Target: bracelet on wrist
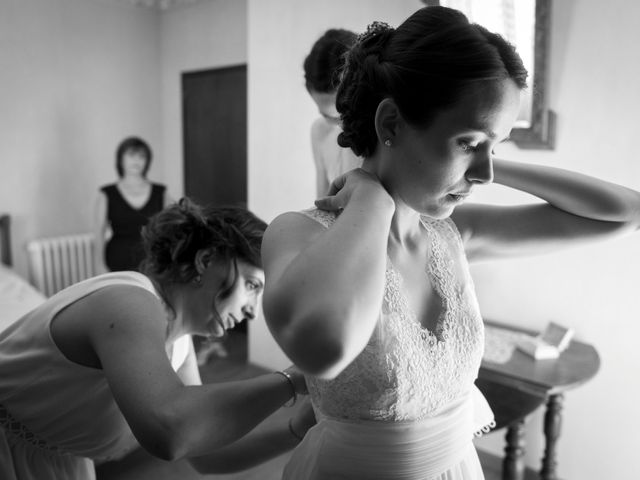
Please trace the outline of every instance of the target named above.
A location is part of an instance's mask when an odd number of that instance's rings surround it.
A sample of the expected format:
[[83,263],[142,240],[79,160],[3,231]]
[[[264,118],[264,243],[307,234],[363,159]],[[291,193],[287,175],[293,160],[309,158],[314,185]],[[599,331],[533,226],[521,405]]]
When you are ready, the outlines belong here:
[[293,406],[296,402],[297,398],[297,394],[295,384],[291,376],[288,372],[284,371],[277,371],[273,373],[283,376],[287,381],[291,389],[292,394],[292,398],[284,404],[285,407],[289,407]]
[[294,429],[292,424],[293,418],[290,418],[288,423],[288,427],[290,432],[298,441],[302,441],[303,440],[303,436],[300,436]]

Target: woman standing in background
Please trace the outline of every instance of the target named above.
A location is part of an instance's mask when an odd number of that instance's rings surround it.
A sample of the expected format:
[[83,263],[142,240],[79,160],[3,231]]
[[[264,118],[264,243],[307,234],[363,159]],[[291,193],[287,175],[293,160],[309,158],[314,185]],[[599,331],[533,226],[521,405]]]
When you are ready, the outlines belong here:
[[318,197],[326,195],[332,180],[342,174],[361,165],[362,159],[353,154],[350,149],[339,146],[337,142],[337,137],[341,132],[339,115],[335,105],[337,88],[339,81],[340,72],[344,64],[344,56],[356,39],[356,34],[350,31],[342,29],[329,29],[315,42],[304,62],[305,85],[309,94],[315,103],[321,116],[314,121],[311,128],[311,140],[313,156],[316,170],[316,189]]
[[[152,215],[158,212],[170,202],[164,185],[150,182],[146,177],[152,161],[152,151],[145,141],[137,137],[128,137],[119,144],[116,153],[116,170],[119,177],[118,182],[101,187],[96,206],[95,247],[95,264],[96,272],[137,270],[144,255],[141,242],[141,229]],[[110,231],[111,237],[106,236]]]

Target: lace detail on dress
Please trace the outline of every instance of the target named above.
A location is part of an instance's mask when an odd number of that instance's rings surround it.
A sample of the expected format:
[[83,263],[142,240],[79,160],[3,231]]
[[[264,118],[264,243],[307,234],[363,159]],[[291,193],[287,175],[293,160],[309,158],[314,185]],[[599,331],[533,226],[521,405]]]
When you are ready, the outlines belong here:
[[0,405],[0,426],[11,435],[39,449],[62,455],[68,455],[68,453],[63,451],[55,445],[51,445],[46,441],[32,433],[25,425],[18,420],[1,404]]
[[337,218],[339,214],[335,212],[326,211],[315,208],[310,208],[299,212],[315,220],[319,223],[328,228],[334,223]]
[[[403,289],[402,278],[388,259],[385,275],[385,290],[381,314],[371,339],[358,357],[333,380],[325,380],[309,377],[307,381],[314,406],[320,417],[357,420],[402,421],[425,419],[435,415],[470,392],[481,362],[484,343],[483,326],[468,269],[460,236],[452,221],[423,218],[422,223],[430,241],[425,271],[444,306],[434,333],[422,327],[411,308]],[[335,220],[337,214],[313,209],[303,213],[329,228]]]

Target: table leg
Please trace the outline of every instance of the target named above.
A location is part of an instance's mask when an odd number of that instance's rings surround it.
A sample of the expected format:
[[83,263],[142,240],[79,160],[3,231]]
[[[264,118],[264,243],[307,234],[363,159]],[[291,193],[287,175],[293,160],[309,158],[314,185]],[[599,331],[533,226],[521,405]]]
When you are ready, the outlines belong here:
[[563,394],[559,394],[550,396],[547,402],[547,407],[544,418],[545,450],[542,462],[542,466],[539,477],[543,480],[557,480],[557,475],[556,471],[557,465],[557,460],[556,445],[560,435],[562,415],[561,414],[563,399]]
[[524,476],[524,463],[523,459],[525,450],[524,451],[525,444],[524,439],[525,427],[525,420],[521,419],[509,425],[505,438],[506,442],[505,451],[505,456],[503,460],[502,471],[502,480],[523,480]]

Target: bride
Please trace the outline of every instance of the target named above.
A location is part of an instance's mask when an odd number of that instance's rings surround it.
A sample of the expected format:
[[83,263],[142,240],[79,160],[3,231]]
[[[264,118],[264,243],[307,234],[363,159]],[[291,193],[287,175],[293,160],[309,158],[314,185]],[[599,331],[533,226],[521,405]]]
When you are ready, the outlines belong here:
[[[305,373],[318,424],[311,429],[294,452],[284,474],[284,479],[483,479],[482,470],[472,443],[473,434],[491,427],[493,414],[474,384],[483,354],[483,326],[467,262],[542,252],[590,239],[599,239],[640,229],[640,192],[573,172],[494,159],[493,148],[508,137],[519,110],[521,90],[525,88],[527,73],[513,47],[499,36],[469,22],[460,12],[442,7],[421,8],[395,30],[383,23],[373,23],[350,50],[336,100],[343,130],[338,142],[365,159],[362,167],[335,179],[327,197],[316,201],[318,209],[285,213],[274,220],[265,233],[262,250],[266,278],[264,308],[269,328],[283,350]],[[493,182],[535,195],[542,203],[510,207],[465,203],[474,189]]]

